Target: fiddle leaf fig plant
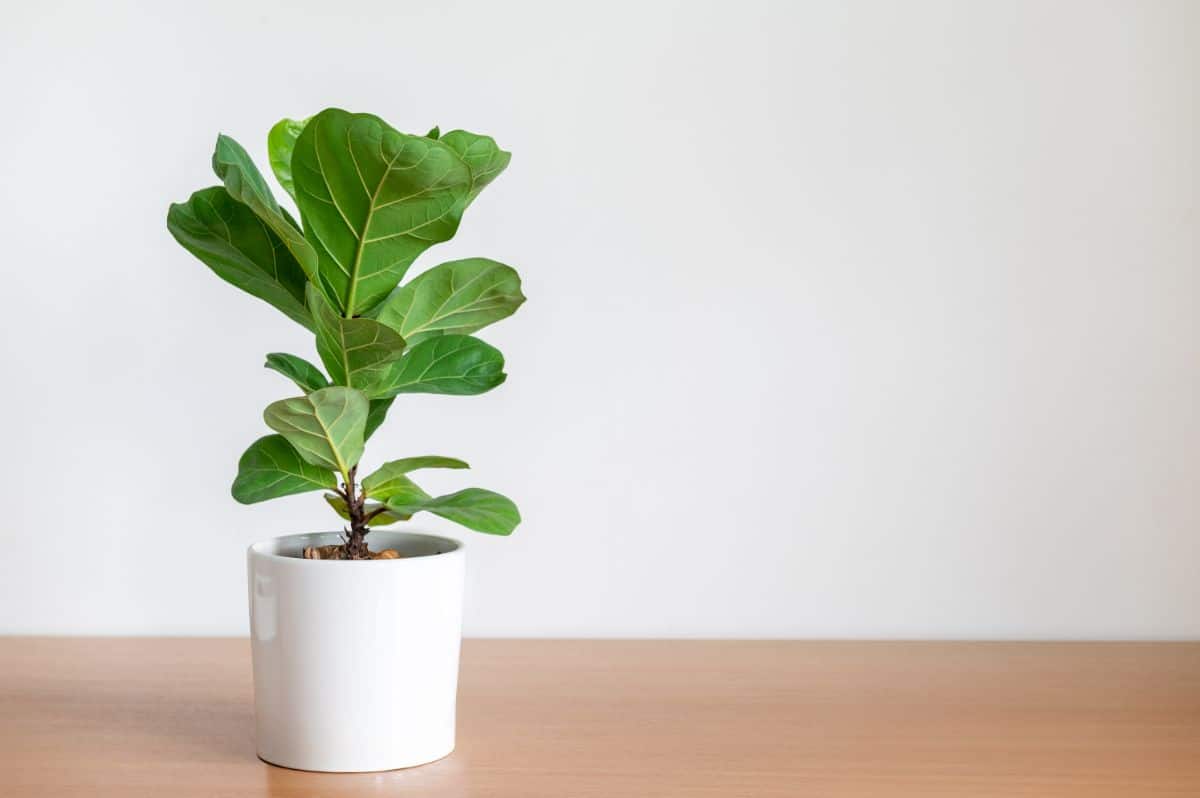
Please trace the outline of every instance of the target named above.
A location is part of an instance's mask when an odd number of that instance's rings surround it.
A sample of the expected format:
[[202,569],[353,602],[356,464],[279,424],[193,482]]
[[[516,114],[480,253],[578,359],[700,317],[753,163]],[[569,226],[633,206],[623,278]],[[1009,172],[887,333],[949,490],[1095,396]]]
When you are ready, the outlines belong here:
[[274,433],[256,440],[241,457],[231,494],[244,504],[311,491],[324,491],[327,503],[346,523],[342,544],[317,556],[339,559],[373,558],[366,539],[371,527],[407,521],[420,512],[432,513],[476,531],[507,536],[521,522],[516,504],[498,493],[475,487],[436,497],[424,492],[410,475],[423,469],[466,469],[466,461],[431,455],[395,459],[360,477],[359,468],[365,444],[401,393],[478,395],[505,382],[503,354],[472,334],[513,314],[524,301],[519,275],[511,267],[483,257],[444,262],[401,284],[414,261],[431,246],[454,237],[466,209],[507,166],[511,157],[489,137],[460,130],[413,135],[399,132],[378,117],[330,108],[303,120],[282,119],[268,133],[267,150],[274,177],[296,204],[299,220],[280,203],[242,145],[220,134],[211,163],[221,184],[196,191],[186,202],[170,205],[166,225],[177,241],[221,278],[273,306],[311,332],[319,365],[292,353],[269,353],[265,365],[292,382],[301,395],[275,401],[264,410],[265,423]]

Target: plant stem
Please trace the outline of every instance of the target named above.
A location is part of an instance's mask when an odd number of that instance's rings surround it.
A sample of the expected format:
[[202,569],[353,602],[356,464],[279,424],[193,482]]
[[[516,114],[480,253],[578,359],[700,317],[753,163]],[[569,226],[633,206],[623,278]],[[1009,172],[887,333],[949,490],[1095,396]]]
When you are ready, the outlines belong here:
[[345,531],[347,535],[346,541],[343,545],[346,559],[370,559],[370,554],[365,538],[369,530],[367,526],[368,519],[364,510],[365,497],[357,491],[355,480],[357,466],[353,466],[345,476],[345,481],[343,485],[343,497],[346,502],[350,525]]

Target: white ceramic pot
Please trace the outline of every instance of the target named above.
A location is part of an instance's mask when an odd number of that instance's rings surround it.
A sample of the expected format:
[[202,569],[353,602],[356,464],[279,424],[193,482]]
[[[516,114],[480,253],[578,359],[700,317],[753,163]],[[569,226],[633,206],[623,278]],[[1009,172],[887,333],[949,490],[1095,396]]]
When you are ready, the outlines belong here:
[[387,770],[424,764],[448,755],[455,746],[455,718],[465,558],[461,542],[430,535],[373,530],[367,538],[373,550],[395,548],[405,557],[393,560],[353,561],[304,560],[297,555],[307,546],[341,542],[337,532],[279,537],[253,545],[247,553],[258,755],[267,762],[295,769],[342,772]]

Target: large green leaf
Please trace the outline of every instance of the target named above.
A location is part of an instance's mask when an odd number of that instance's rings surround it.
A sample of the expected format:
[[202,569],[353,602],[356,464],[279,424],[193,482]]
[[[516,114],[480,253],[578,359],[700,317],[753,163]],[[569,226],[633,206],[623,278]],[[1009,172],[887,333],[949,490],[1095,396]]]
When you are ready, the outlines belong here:
[[284,118],[275,124],[269,132],[267,141],[269,161],[277,180],[289,195],[295,198],[295,192],[291,166],[292,156],[296,141],[309,119],[295,120]]
[[404,356],[390,366],[389,373],[383,381],[384,395],[391,396],[403,393],[422,393],[464,395],[481,394],[503,383],[507,375],[503,373],[504,359],[498,350],[481,340],[465,335],[443,335],[425,340],[408,350]]
[[385,399],[372,399],[369,403],[369,409],[364,432],[364,439],[369,439],[384,421],[389,410],[395,399],[393,396]]
[[450,239],[456,231],[464,209],[487,178],[476,175],[459,150],[483,166],[496,160],[476,152],[479,146],[460,136],[457,149],[439,139],[402,134],[371,114],[353,114],[332,107],[312,117],[297,139],[291,161],[296,198],[308,235],[318,250],[320,279],[343,317],[361,315],[381,301],[396,286],[414,259],[431,245]]
[[344,475],[357,463],[363,452],[364,429],[368,408],[368,400],[360,391],[340,386],[332,386],[315,391],[304,396],[274,402],[265,409],[264,416],[267,425],[284,436],[296,449],[302,458],[309,463],[336,471]]
[[406,342],[395,330],[373,319],[365,318],[346,319],[337,314],[318,289],[309,283],[308,300],[316,326],[316,344],[317,350],[334,383],[359,389],[371,399],[383,394],[392,381],[391,368],[404,352]]
[[479,488],[470,488],[428,500],[406,500],[402,497],[385,501],[389,509],[400,514],[413,514],[420,511],[428,511],[476,531],[500,535],[509,535],[521,521],[519,510],[511,500],[497,493]]
[[401,459],[388,462],[362,480],[362,486],[365,493],[376,498],[392,498],[412,484],[404,475],[416,470],[430,468],[466,469],[470,466],[462,460],[439,456],[421,456]]
[[336,479],[332,471],[306,462],[292,445],[281,435],[270,435],[259,439],[248,448],[239,461],[237,476],[232,486],[232,495],[239,503],[250,504],[273,498],[315,490],[336,488]]
[[511,159],[511,153],[501,150],[491,137],[478,135],[462,130],[455,130],[440,136],[440,141],[453,149],[468,164],[472,174],[468,204],[507,167]]
[[[384,525],[409,520],[412,515],[404,515],[393,512],[380,503],[367,501],[364,505],[364,512],[368,515],[380,511],[371,518],[369,525],[374,526]],[[344,519],[349,520],[349,511],[345,500],[340,495],[327,493],[324,497],[327,503]]]
[[266,181],[244,149],[233,138],[219,134],[212,161],[214,170],[231,196],[248,207],[279,236],[310,279],[315,279],[317,271],[317,254],[295,223],[277,203]]
[[308,393],[328,386],[329,382],[317,367],[300,357],[285,353],[269,353],[266,357],[265,367],[276,371],[291,379],[303,392]]
[[305,303],[305,273],[278,236],[250,209],[230,196],[226,189],[218,186],[196,191],[186,203],[170,205],[167,221],[168,229],[178,242],[213,270],[219,277],[281,310],[292,319],[311,329],[314,325]]
[[431,336],[449,333],[468,334],[510,315],[525,301],[518,273],[509,266],[484,258],[471,258],[443,263],[423,273],[390,295],[374,314],[376,318],[396,331],[412,346]]

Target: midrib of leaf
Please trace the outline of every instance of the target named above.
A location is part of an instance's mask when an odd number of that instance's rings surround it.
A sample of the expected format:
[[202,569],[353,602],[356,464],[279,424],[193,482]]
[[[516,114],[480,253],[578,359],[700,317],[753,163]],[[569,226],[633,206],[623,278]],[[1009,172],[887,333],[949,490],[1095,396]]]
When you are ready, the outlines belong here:
[[[459,353],[463,347],[457,347],[433,358],[423,371],[418,376],[416,381],[424,381],[425,376],[441,362]],[[438,379],[446,379],[450,377],[435,378]]]
[[[432,328],[436,323],[459,313],[472,312],[466,308],[475,307],[480,310],[486,308],[485,304],[477,300],[450,309],[445,314],[441,313],[455,296],[463,292],[474,283],[492,275],[487,270],[468,280],[459,287],[454,287],[454,277],[451,273],[450,286],[450,291],[424,324],[408,331],[409,336]],[[409,304],[409,312],[411,312],[412,303]],[[502,300],[501,296],[492,301]]]
[[[358,242],[350,276],[350,283],[344,315],[345,318],[352,318],[354,314],[354,306],[359,273],[362,259],[366,246],[366,235],[371,223],[376,207],[377,198],[395,162],[404,150],[400,148],[386,166],[370,198],[368,211],[361,234],[357,236]],[[347,129],[347,149],[365,192],[366,186],[349,138],[349,129]]]
[[[443,354],[436,356],[423,371],[418,379],[424,380],[425,375],[429,373],[437,364],[446,359],[452,357],[465,349],[467,346],[458,346],[453,349]],[[481,367],[489,365],[495,361],[492,359],[488,359],[471,367],[470,371],[474,371]],[[448,376],[446,377],[439,377],[433,379],[453,379],[454,377]]]
[[338,321],[338,335],[342,357],[343,372],[348,386],[352,387],[351,370],[349,359],[349,353],[347,343],[345,326]]
[[[330,429],[326,426],[318,411],[314,413],[314,417],[318,424],[321,428],[326,439],[330,444],[330,448],[336,462],[345,482],[349,485],[349,481],[348,469],[341,456],[336,439],[334,438]],[[338,419],[340,419],[345,407],[343,402],[343,409],[339,412]]]

